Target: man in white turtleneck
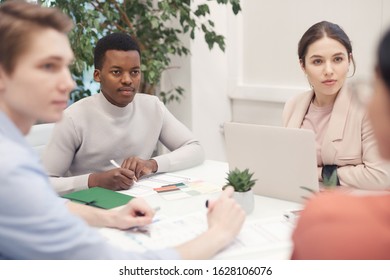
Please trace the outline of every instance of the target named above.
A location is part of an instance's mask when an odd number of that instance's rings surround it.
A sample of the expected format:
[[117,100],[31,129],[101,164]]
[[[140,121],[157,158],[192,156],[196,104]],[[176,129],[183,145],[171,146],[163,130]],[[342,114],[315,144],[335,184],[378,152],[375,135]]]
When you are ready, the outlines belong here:
[[[144,175],[157,172],[169,172],[190,167],[202,163],[204,159],[204,150],[189,129],[176,119],[156,96],[137,94],[141,79],[141,56],[139,46],[127,33],[114,33],[104,37],[98,41],[94,53],[94,80],[100,83],[100,93],[85,98],[75,103],[66,109],[62,121],[56,124],[52,137],[43,154],[43,163],[57,192],[61,194],[97,186],[115,190],[129,189],[133,182]],[[151,158],[153,152],[158,140],[172,152]],[[120,168],[114,167],[110,162],[111,158],[120,164]]]

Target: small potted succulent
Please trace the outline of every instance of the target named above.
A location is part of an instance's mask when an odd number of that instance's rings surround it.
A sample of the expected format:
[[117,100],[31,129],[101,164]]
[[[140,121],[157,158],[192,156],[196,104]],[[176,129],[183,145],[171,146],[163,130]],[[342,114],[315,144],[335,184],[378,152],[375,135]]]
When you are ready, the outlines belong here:
[[230,170],[227,174],[227,179],[226,177],[227,182],[223,189],[228,186],[232,186],[234,188],[234,192],[233,196],[235,199],[241,206],[248,215],[253,211],[254,207],[254,198],[252,188],[255,185],[256,179],[252,179],[253,173],[250,173],[248,168],[242,171],[237,168],[233,169],[235,170]]

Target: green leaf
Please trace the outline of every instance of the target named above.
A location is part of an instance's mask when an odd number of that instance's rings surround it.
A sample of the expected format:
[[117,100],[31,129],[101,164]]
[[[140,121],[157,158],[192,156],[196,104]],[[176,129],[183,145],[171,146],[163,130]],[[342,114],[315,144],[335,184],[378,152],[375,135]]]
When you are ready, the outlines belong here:
[[237,168],[233,169],[235,170],[230,170],[227,174],[227,179],[226,177],[227,182],[223,189],[227,187],[228,186],[232,186],[236,192],[244,192],[248,191],[254,186],[257,179],[252,179],[253,173],[250,173],[248,168],[242,171]]
[[240,0],[230,0],[230,2],[232,5],[232,10],[235,15],[236,15],[241,11]]
[[210,12],[209,8],[207,4],[203,4],[198,6],[196,11],[194,13],[197,17],[204,16],[208,14],[210,14]]
[[154,17],[154,18],[151,19],[151,24],[153,29],[155,29],[159,27],[159,23],[160,24],[158,19]]

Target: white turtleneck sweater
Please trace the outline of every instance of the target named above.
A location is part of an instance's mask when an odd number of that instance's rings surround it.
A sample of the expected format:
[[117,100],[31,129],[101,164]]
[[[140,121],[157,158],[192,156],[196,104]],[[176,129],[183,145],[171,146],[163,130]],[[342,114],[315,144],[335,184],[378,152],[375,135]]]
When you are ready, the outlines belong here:
[[100,93],[83,99],[66,108],[62,121],[56,124],[50,141],[43,154],[43,163],[51,179],[52,184],[58,193],[62,194],[88,188],[88,178],[91,173],[106,171],[113,168],[110,162],[111,158],[120,163],[127,158],[134,156],[144,159],[150,159],[158,141],[162,143],[170,152],[153,158],[158,164],[158,172],[171,172],[176,170],[188,168],[203,162],[204,158],[204,151],[200,144],[194,137],[190,130],[174,117],[157,97],[143,94],[136,94],[133,101],[125,107],[118,107],[108,102],[104,95]]

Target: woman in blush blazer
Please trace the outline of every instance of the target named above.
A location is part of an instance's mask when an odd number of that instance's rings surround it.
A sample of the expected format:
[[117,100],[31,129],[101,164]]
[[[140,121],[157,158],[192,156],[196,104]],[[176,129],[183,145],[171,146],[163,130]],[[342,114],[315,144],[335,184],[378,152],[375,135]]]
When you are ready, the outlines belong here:
[[[390,195],[384,192],[379,195],[356,195],[344,192],[334,191],[317,194],[311,198],[301,213],[292,237],[294,246],[291,258],[295,259],[360,260],[390,260]],[[374,79],[375,89],[368,107],[370,119],[377,142],[380,155],[385,159],[390,160],[390,36],[390,30],[388,30],[381,41],[378,49],[376,69]],[[350,110],[351,106],[345,109]]]
[[307,77],[312,88],[313,89],[294,97],[286,103],[283,114],[283,123],[285,127],[312,129],[315,133],[317,144],[317,159],[319,180],[324,181],[324,185],[332,184],[330,178],[333,173],[333,184],[366,189],[387,189],[390,185],[390,164],[379,157],[377,144],[367,115],[367,111],[357,94],[345,83],[351,62],[354,66],[351,43],[348,37],[338,25],[328,22],[319,22],[308,29],[299,42],[298,51],[301,66]]

